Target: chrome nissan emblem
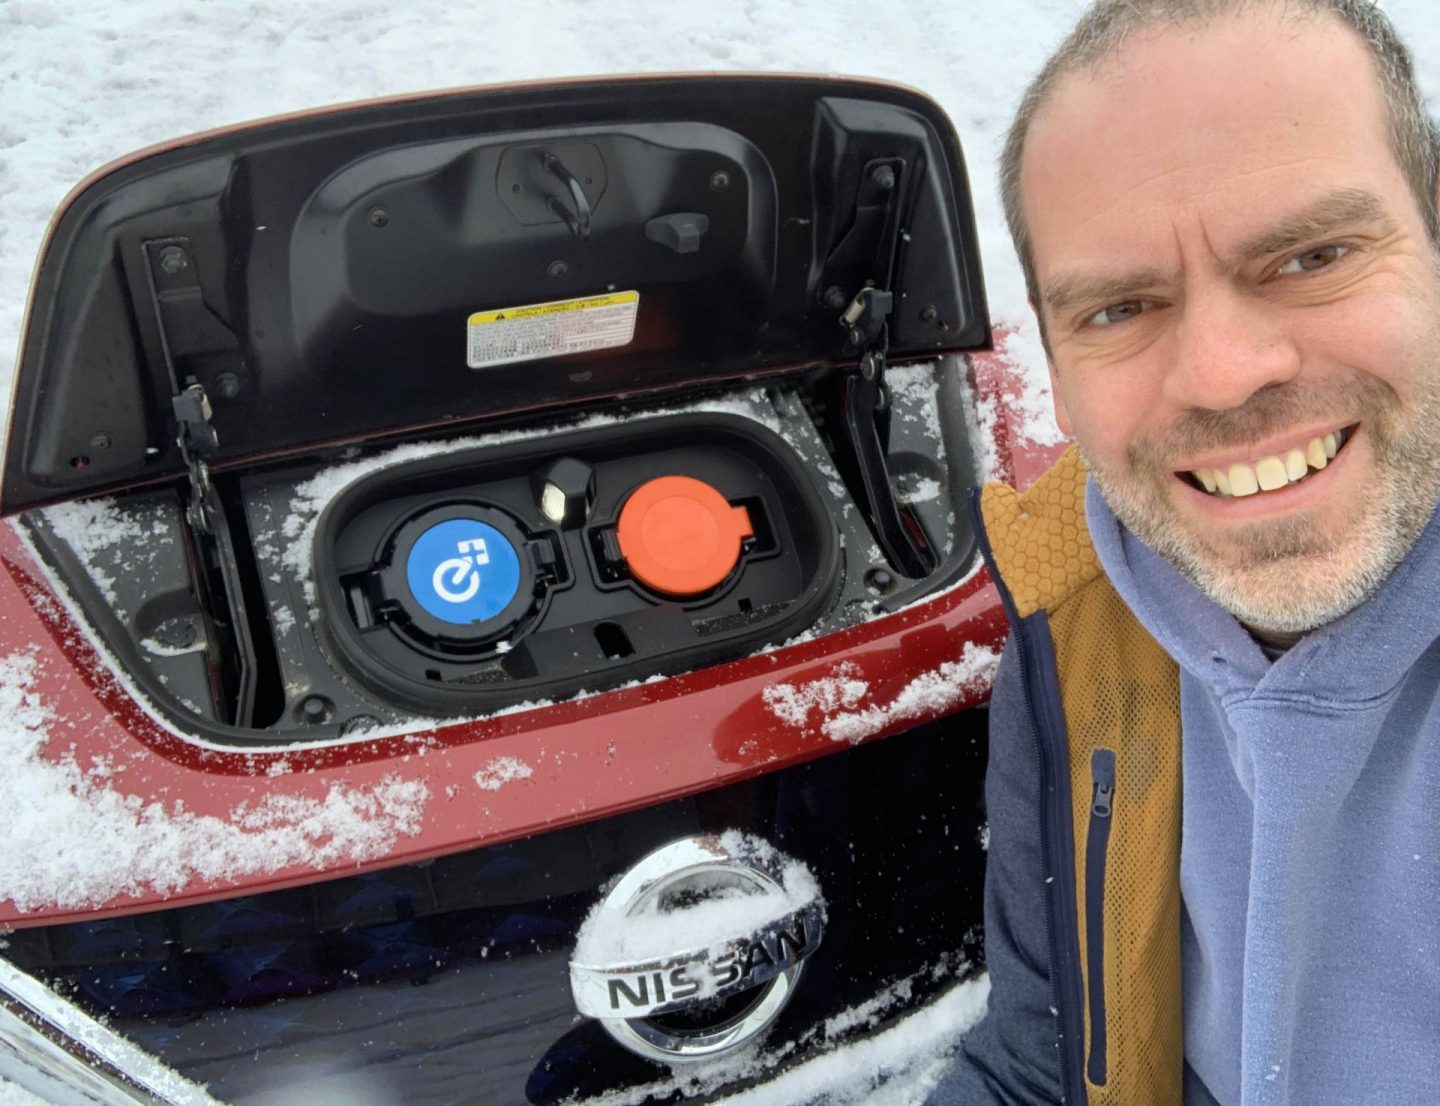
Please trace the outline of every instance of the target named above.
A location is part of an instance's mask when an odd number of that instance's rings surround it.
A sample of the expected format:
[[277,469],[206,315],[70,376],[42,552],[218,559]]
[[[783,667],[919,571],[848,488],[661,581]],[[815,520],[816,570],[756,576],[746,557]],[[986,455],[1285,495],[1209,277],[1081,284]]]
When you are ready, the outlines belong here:
[[824,903],[810,871],[756,837],[733,832],[680,839],[652,852],[623,875],[585,921],[569,968],[572,993],[579,1013],[595,1018],[618,1043],[635,1053],[665,1063],[708,1060],[752,1042],[774,1022],[795,990],[806,959],[818,948],[824,925]]

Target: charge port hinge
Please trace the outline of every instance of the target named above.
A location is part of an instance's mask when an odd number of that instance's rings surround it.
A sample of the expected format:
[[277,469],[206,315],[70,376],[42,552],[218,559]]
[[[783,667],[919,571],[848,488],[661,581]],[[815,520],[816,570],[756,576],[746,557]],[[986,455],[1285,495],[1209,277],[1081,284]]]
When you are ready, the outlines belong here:
[[215,526],[211,504],[212,492],[206,460],[218,451],[218,436],[211,422],[212,410],[209,399],[202,385],[193,382],[172,398],[172,408],[177,424],[177,443],[189,474],[190,494],[188,513],[192,526],[206,534],[213,534]]
[[148,352],[162,364],[170,392],[176,442],[189,478],[186,518],[192,532],[201,594],[206,596],[211,637],[229,642],[210,659],[217,706],[224,720],[240,727],[250,727],[254,716],[258,674],[257,655],[236,546],[224,505],[211,480],[208,462],[219,453],[219,436],[214,426],[212,401],[196,374],[209,373],[223,396],[239,389],[243,366],[235,333],[206,303],[200,283],[194,242],[188,237],[179,236],[143,242],[144,274],[152,311],[153,329],[145,328]]
[[190,478],[189,516],[192,526],[204,534],[213,534],[218,524],[213,506],[207,464],[219,451],[219,437],[212,423],[212,401],[197,375],[211,374],[225,397],[240,389],[244,366],[237,337],[225,321],[207,304],[201,284],[199,259],[193,240],[185,235],[146,240],[142,243],[143,273],[154,329],[142,328],[150,355],[162,364],[176,422],[176,442]]
[[893,305],[893,292],[868,286],[860,291],[839,318],[840,324],[847,328],[851,342],[862,348],[858,364],[845,372],[842,423],[852,456],[864,508],[876,532],[877,541],[886,557],[905,575],[921,579],[936,568],[937,558],[918,518],[903,509],[897,499],[888,464],[891,402],[885,375],[888,346],[888,318]]

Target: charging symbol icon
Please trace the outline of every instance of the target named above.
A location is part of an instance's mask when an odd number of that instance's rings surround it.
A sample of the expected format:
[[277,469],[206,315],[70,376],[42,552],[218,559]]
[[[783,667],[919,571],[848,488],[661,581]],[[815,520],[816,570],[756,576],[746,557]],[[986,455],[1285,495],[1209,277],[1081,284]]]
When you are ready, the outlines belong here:
[[444,601],[457,604],[466,602],[475,596],[482,584],[478,567],[490,564],[486,541],[482,538],[458,541],[457,548],[459,555],[440,562],[433,571],[431,583],[436,595]]
[[514,542],[495,527],[478,519],[461,517],[441,521],[423,531],[406,553],[405,577],[412,598],[427,615],[453,626],[478,627],[501,614],[520,592],[522,576],[520,557]]

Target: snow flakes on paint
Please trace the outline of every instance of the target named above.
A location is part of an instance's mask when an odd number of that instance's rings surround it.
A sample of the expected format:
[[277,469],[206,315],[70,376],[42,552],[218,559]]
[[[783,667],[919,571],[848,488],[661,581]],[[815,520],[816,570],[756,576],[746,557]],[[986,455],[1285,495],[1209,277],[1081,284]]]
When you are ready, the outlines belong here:
[[855,708],[869,691],[869,682],[859,678],[859,666],[845,662],[835,668],[834,675],[813,680],[801,684],[777,683],[764,689],[761,696],[772,714],[787,725],[802,729],[809,724],[811,714],[818,713],[823,718]]
[[531,778],[535,772],[532,767],[518,758],[511,756],[503,756],[490,761],[473,776],[477,786],[486,791],[498,791],[509,782]]
[[847,664],[836,667],[833,675],[800,684],[776,683],[761,693],[768,708],[781,722],[798,729],[810,726],[812,715],[817,715],[819,728],[831,741],[856,743],[900,722],[945,712],[970,695],[989,686],[999,662],[999,652],[988,646],[966,641],[961,658],[915,676],[888,703],[862,705],[870,690],[870,683],[858,677],[858,666]]
[[181,803],[145,802],[116,788],[116,767],[108,763],[79,764],[70,752],[50,760],[58,716],[36,691],[39,664],[24,653],[0,658],[0,715],[9,721],[0,733],[0,804],[12,813],[7,825],[7,848],[0,852],[0,898],[13,900],[22,911],[51,906],[74,909],[95,906],[125,895],[173,892],[194,880],[219,881],[252,877],[295,866],[323,869],[380,857],[392,850],[398,838],[418,834],[430,789],[423,782],[391,776],[369,790],[333,784],[321,797],[268,795],[235,806],[225,818],[191,812]]
[[939,668],[917,675],[888,703],[826,719],[822,729],[831,740],[856,743],[899,722],[942,713],[968,696],[990,685],[999,662],[999,652],[987,646],[968,641],[959,661],[943,663]]

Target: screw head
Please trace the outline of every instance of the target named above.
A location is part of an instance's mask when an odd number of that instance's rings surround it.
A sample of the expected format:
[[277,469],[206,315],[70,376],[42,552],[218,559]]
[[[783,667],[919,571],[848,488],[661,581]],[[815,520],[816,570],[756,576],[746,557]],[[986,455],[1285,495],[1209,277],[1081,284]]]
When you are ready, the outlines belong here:
[[568,275],[569,269],[567,262],[558,259],[551,262],[547,267],[547,276],[557,279]]
[[313,694],[305,697],[300,703],[299,711],[302,721],[311,724],[318,724],[327,721],[333,714],[333,703],[325,696]]
[[164,273],[172,275],[184,270],[189,265],[188,257],[185,251],[179,246],[171,245],[161,249],[159,256],[159,265]]
[[390,218],[388,210],[383,207],[377,206],[369,211],[367,216],[369,224],[373,227],[378,228],[382,228],[388,225]]
[[192,618],[182,616],[165,620],[157,626],[154,632],[156,639],[164,645],[173,648],[187,648],[195,643],[198,637],[198,631]]
[[239,395],[241,388],[239,378],[235,373],[227,372],[220,374],[216,379],[216,389],[221,398],[232,399]]
[[824,290],[823,301],[826,306],[833,309],[840,309],[846,306],[846,297],[843,289],[837,285],[833,285]]
[[932,322],[937,318],[938,314],[936,307],[932,304],[924,307],[920,313],[920,319],[925,322]]
[[731,180],[729,173],[723,170],[717,170],[711,174],[709,181],[709,185],[712,191],[718,192],[722,192],[730,188]]
[[107,450],[112,446],[113,441],[110,435],[104,432],[97,432],[90,440],[90,445],[93,450]]
[[875,568],[868,571],[865,575],[865,583],[868,589],[878,594],[884,594],[893,586],[894,580],[893,576],[885,569]]
[[871,173],[871,182],[877,187],[885,191],[889,191],[895,187],[896,179],[893,167],[886,165],[879,165]]

